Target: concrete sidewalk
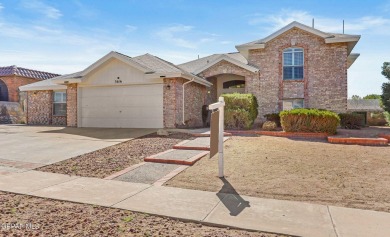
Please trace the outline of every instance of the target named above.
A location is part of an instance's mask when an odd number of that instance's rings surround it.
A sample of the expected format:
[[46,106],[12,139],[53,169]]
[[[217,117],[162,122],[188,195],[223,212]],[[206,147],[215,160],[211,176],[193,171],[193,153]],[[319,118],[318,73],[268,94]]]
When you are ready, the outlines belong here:
[[16,173],[0,174],[0,190],[5,191],[47,198],[84,203],[124,209],[189,220],[209,224],[235,227],[245,229],[270,232],[298,236],[334,237],[385,236],[390,236],[390,213],[372,211],[289,201],[258,198],[231,194],[218,193],[167,187],[159,187],[146,184],[124,182],[113,180],[107,180],[64,175],[34,171]]

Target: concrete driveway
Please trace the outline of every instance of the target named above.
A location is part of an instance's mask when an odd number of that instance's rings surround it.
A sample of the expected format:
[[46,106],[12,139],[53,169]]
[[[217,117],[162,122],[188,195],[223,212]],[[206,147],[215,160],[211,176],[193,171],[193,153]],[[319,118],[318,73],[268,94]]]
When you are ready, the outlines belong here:
[[58,162],[64,160],[86,153],[107,147],[151,133],[156,131],[156,129],[129,129],[89,128],[74,128],[43,126],[11,125],[0,125],[0,165],[3,171],[6,167],[9,171],[15,168],[30,169]]

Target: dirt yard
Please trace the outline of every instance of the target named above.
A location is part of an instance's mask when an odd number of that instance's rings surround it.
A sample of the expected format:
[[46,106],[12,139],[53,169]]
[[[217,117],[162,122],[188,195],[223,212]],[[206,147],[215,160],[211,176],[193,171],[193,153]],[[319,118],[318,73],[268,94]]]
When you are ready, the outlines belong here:
[[222,236],[239,236],[282,237],[282,235],[271,234],[205,226],[205,225],[176,220],[123,210],[68,202],[51,200],[29,196],[0,192],[0,236]]
[[[257,137],[240,137],[236,136],[225,142],[225,172],[227,183],[221,192],[238,193],[242,195],[309,202],[390,212],[390,146],[384,147],[373,147],[353,145],[341,145],[331,144],[324,141],[308,141],[285,138],[263,136]],[[218,159],[216,155],[212,160],[206,157],[171,180],[165,185],[170,186],[219,192],[224,183],[218,177]]]
[[168,136],[159,136],[155,133],[135,139],[85,154],[60,162],[39,168],[36,170],[48,172],[89,177],[104,178],[112,174],[135,164],[142,162],[145,157],[170,149],[174,145],[186,139],[191,139],[190,135],[183,133],[173,133]]

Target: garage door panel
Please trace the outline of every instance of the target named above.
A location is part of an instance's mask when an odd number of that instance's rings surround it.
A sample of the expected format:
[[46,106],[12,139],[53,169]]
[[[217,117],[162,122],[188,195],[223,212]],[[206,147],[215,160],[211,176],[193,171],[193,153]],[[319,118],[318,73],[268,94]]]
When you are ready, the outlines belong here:
[[[99,108],[108,106],[113,107],[137,107],[141,106],[154,107],[163,105],[162,99],[162,95],[132,96],[134,95],[129,96],[129,95],[125,96],[121,96],[120,100],[117,96],[92,97],[82,97],[82,107]],[[99,103],[95,103],[98,99]]]
[[[161,95],[163,93],[162,92],[161,88],[156,87],[156,85],[136,85],[132,86],[127,86],[105,87],[97,87],[83,88],[82,96],[85,97],[99,97],[120,96],[128,96],[130,91],[132,96],[145,96],[145,91],[147,90],[149,94],[154,95],[152,94],[157,94]],[[138,88],[133,90],[129,91],[129,87]],[[158,85],[161,86],[163,85]]]
[[98,118],[84,118],[82,127],[91,127],[112,128],[123,128],[127,127],[134,128],[155,128],[155,125],[160,123],[160,120],[151,118],[147,119],[122,119],[114,118],[116,119]]
[[110,127],[159,128],[163,127],[163,88],[162,84],[155,84],[151,85],[124,86],[110,87],[85,87],[81,89],[80,98],[80,107],[81,127]]
[[82,118],[140,118],[140,119],[148,117],[157,117],[156,112],[153,107],[118,107],[116,111],[114,107],[110,109],[111,113],[106,115],[102,115],[102,108],[89,108],[85,110],[84,110]]

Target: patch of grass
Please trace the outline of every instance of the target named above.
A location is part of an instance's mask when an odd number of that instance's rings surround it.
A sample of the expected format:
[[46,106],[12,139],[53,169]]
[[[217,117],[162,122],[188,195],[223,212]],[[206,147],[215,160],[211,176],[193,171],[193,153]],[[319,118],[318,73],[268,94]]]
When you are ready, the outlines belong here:
[[126,223],[128,223],[132,221],[133,221],[134,217],[132,216],[129,216],[125,217],[121,220],[124,221]]
[[16,208],[12,208],[11,211],[12,214],[16,214],[17,210]]

